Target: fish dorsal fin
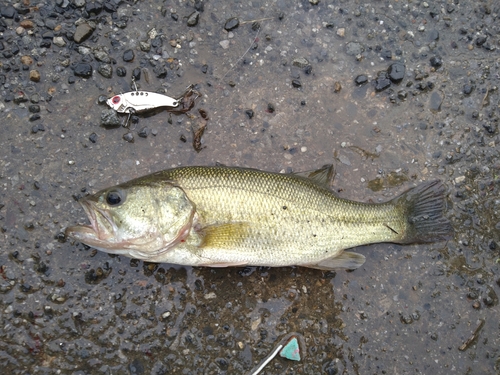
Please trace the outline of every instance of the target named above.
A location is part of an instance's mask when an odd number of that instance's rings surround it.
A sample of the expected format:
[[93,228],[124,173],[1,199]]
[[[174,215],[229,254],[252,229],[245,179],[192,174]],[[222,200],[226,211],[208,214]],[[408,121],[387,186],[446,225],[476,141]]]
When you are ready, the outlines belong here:
[[250,234],[251,228],[249,223],[243,222],[237,222],[235,223],[229,223],[210,225],[205,227],[200,230],[203,239],[200,245],[201,248],[205,247],[221,249],[233,249],[241,245],[241,244]]
[[308,264],[300,264],[300,266],[323,270],[348,269],[352,270],[358,268],[365,263],[365,257],[360,254],[348,251],[344,251],[342,254],[334,256],[333,257],[324,259],[316,263]]
[[292,173],[295,175],[310,179],[322,187],[330,189],[331,184],[335,175],[335,172],[333,164],[327,164],[319,169],[310,171],[298,172]]

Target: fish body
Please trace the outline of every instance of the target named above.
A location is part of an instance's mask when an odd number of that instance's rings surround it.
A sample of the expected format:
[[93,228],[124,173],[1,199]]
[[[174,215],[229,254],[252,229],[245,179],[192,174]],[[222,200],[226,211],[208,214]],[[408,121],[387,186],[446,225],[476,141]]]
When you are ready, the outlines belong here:
[[67,228],[66,235],[108,253],[121,254],[151,262],[161,262],[195,266],[303,266],[327,270],[339,268],[355,269],[365,262],[363,255],[343,250],[361,245],[380,242],[408,243],[417,242],[433,242],[449,238],[452,232],[451,224],[442,216],[445,187],[438,181],[424,183],[385,203],[362,203],[339,198],[328,188],[334,167],[326,166],[317,171],[298,174],[281,174],[243,168],[218,166],[214,167],[182,167],[154,173],[101,191],[93,195],[83,198],[81,202],[91,221],[91,226],[78,226]]

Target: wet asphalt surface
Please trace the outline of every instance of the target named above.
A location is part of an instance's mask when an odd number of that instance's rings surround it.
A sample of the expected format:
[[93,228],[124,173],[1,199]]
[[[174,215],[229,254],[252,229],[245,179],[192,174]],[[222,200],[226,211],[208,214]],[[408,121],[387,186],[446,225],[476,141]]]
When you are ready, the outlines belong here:
[[[499,159],[500,7],[496,1],[374,2],[367,4],[342,1],[260,1],[244,2],[204,1],[93,2],[82,0],[57,0],[55,5],[25,1],[0,3],[0,81],[1,85],[0,172],[0,361],[6,374],[248,374],[288,334],[296,332],[305,344],[300,363],[276,357],[261,374],[498,374],[500,370],[500,331],[498,297],[500,290],[500,163]],[[68,225],[88,222],[74,198],[151,172],[182,165],[213,165],[217,162],[274,171],[310,170],[332,162],[337,166],[334,188],[340,196],[359,201],[385,201],[423,180],[442,179],[448,187],[447,217],[452,221],[456,235],[449,242],[426,245],[377,244],[356,249],[368,258],[364,266],[353,272],[325,272],[302,268],[195,268],[143,262],[102,253],[64,239],[61,234]],[[109,109],[98,100],[130,90],[134,74],[139,88],[178,97],[192,83],[202,95],[188,114],[177,115],[163,111],[133,118],[128,128],[101,126],[101,114]],[[206,125],[198,152],[193,148],[193,133]]]

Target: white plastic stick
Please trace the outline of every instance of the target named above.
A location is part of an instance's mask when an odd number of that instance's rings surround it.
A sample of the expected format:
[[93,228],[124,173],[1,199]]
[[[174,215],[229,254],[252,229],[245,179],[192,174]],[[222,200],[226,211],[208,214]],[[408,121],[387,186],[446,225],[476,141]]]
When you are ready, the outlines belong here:
[[283,346],[281,343],[261,364],[257,369],[249,374],[250,375],[255,375],[259,374],[262,370],[278,353],[283,347]]

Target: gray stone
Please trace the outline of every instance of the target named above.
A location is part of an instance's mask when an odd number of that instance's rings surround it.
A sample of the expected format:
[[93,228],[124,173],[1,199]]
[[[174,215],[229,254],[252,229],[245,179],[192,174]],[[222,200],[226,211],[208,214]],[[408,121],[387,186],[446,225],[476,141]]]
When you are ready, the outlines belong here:
[[58,37],[54,37],[53,40],[53,44],[57,45],[59,47],[64,47],[66,44],[65,40],[61,37],[60,36]]
[[120,120],[117,115],[116,111],[112,109],[106,109],[101,112],[101,124],[103,127],[110,128],[116,128],[121,126],[121,124]]
[[81,43],[87,39],[91,36],[93,32],[93,28],[91,26],[86,23],[84,23],[77,26],[75,32],[73,36],[73,40],[77,43]]
[[437,92],[433,92],[430,97],[429,106],[430,111],[434,113],[440,112],[443,99],[441,95]]
[[190,15],[189,16],[187,20],[187,26],[192,27],[196,26],[198,24],[199,18],[200,13],[197,10]]
[[112,66],[109,64],[104,63],[100,64],[98,68],[98,72],[104,77],[107,78],[111,78],[112,76]]
[[97,50],[95,51],[94,52],[94,56],[97,61],[102,62],[108,64],[112,61],[111,60],[109,56],[105,51],[101,50]]
[[355,42],[350,42],[346,44],[346,54],[351,56],[355,56],[361,54],[365,50],[363,46],[359,43]]
[[300,58],[296,58],[292,61],[292,65],[301,68],[305,68],[305,67],[310,65],[309,61],[306,58],[302,57],[298,57]]
[[86,2],[85,0],[72,0],[72,2],[74,6],[79,8],[85,6]]

